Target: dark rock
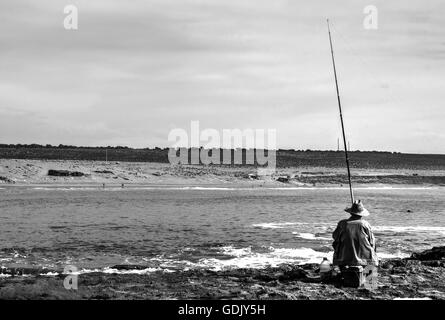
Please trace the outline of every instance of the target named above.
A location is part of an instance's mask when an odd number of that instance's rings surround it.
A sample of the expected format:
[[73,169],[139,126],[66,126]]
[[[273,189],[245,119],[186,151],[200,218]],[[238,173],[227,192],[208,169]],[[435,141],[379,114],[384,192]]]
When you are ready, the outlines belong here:
[[422,252],[417,253],[413,253],[409,259],[416,260],[422,260],[420,261],[429,260],[438,260],[445,259],[445,246],[441,246],[443,247],[433,247],[432,249],[426,250]]
[[380,268],[392,270],[392,269],[400,267],[405,267],[407,263],[406,259],[402,259],[398,258],[399,259],[383,260],[380,264]]
[[84,173],[76,171],[62,170],[58,170],[50,169],[48,172],[48,176],[60,176],[69,177],[67,176],[76,177],[80,177],[85,175]]
[[36,276],[50,272],[55,273],[53,272],[57,272],[54,270],[43,268],[22,267],[3,267],[3,265],[0,269],[0,274],[4,275],[15,276],[31,275]]
[[147,266],[139,265],[115,265],[111,268],[113,269],[120,270],[143,270],[148,268]]
[[445,265],[445,259],[444,261],[434,260],[424,260],[426,261],[422,261],[422,265],[433,267],[444,267]]
[[288,183],[289,181],[289,177],[285,176],[281,177],[278,177],[276,180],[276,181],[284,183]]
[[114,172],[109,170],[97,170],[93,172],[96,172],[94,173],[109,174],[114,174]]
[[308,278],[308,272],[306,271],[301,268],[295,268],[295,269],[287,271],[286,271],[281,275],[277,278],[281,281],[288,281],[299,280],[303,280]]
[[0,181],[2,181],[6,183],[14,184],[15,182],[15,181],[3,176],[0,176]]

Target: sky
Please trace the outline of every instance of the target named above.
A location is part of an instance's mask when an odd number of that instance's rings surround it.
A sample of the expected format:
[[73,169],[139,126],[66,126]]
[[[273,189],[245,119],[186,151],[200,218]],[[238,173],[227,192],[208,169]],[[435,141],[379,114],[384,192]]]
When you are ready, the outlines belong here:
[[[171,130],[179,128],[190,131],[191,121],[199,121],[200,129],[276,129],[277,147],[295,149],[336,149],[341,132],[326,22],[330,18],[347,138],[353,150],[380,150],[416,153],[445,153],[444,102],[445,78],[445,2],[441,0],[383,1],[344,0],[340,1],[258,0],[1,0],[0,8],[0,143],[68,144],[90,146],[123,145],[134,147],[169,147],[168,135]],[[64,29],[64,7],[71,4],[78,8],[78,30]],[[365,29],[363,23],[367,15],[363,10],[370,4],[378,9],[378,29]]]

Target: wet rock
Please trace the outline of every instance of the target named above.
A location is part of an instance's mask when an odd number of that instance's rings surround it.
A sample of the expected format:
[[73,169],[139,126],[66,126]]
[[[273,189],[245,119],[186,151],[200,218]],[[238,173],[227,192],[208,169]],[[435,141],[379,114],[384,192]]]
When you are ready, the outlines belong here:
[[56,274],[57,272],[54,270],[49,269],[45,268],[20,267],[2,267],[4,266],[0,267],[0,274],[14,277],[15,276],[31,275],[36,276],[52,273]]
[[288,183],[289,181],[289,177],[287,176],[281,176],[277,178],[276,181],[284,183]]
[[[70,298],[87,299],[101,298],[106,299],[252,299],[386,299],[403,298],[420,298],[445,299],[445,260],[416,260],[412,259],[383,259],[378,271],[378,287],[372,290],[348,288],[332,282],[320,281],[317,264],[308,264],[304,265],[288,264],[262,269],[232,269],[217,271],[198,269],[174,272],[153,271],[149,276],[132,273],[107,274],[98,272],[82,274],[79,278],[79,286],[83,289],[75,292],[67,292],[61,284],[62,275],[54,277],[48,275],[40,276],[50,271],[14,269],[3,270],[4,274],[12,275],[3,279],[0,291],[0,297],[19,298],[18,294],[9,294],[7,290],[16,288],[19,282],[25,289],[23,292],[29,293],[32,288],[42,288],[38,292],[27,294],[26,298],[41,298],[44,293],[46,298],[55,298],[63,294],[71,294]],[[112,269],[125,270],[141,270],[148,267],[141,265],[114,265]],[[37,277],[16,277],[23,272],[37,274]]]
[[123,270],[143,270],[148,268],[147,266],[139,265],[115,265],[110,269]]
[[422,265],[433,267],[445,267],[445,260],[441,261],[437,260],[424,260],[426,261],[422,261]]
[[410,258],[411,259],[419,260],[423,261],[428,260],[438,260],[445,259],[445,246],[440,246],[442,247],[434,247],[431,249],[418,253],[413,253]]

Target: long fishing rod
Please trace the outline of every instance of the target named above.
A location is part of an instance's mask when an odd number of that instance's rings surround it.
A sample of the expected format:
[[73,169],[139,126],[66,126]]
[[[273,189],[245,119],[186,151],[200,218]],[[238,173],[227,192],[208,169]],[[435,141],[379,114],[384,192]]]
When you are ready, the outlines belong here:
[[329,19],[327,19],[327,24],[330,44],[332,60],[335,80],[337,97],[339,109],[343,137],[345,156],[348,175],[349,186],[351,199],[351,202],[353,205],[354,201],[354,197],[351,179],[350,167],[349,163],[349,159],[346,140],[344,125],[342,111],[340,98],[338,84],[334,55],[332,42],[330,29],[329,24]]

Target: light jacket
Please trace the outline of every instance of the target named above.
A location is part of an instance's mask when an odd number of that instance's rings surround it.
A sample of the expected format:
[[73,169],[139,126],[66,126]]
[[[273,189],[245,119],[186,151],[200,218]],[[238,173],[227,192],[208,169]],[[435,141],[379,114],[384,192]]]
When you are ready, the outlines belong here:
[[375,239],[369,223],[360,217],[355,216],[351,216],[351,218],[343,220],[339,222],[336,229],[333,233],[333,245],[334,251],[333,264],[340,266],[365,266],[369,264],[376,266],[378,265],[378,260],[375,249]]

